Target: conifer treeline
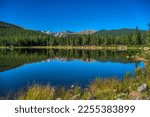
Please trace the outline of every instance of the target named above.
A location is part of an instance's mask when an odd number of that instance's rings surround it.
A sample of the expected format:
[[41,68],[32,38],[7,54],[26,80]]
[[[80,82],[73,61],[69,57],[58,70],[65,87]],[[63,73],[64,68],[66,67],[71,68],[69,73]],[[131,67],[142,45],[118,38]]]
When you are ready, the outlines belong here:
[[1,23],[0,24],[0,46],[86,46],[106,46],[125,45],[129,46],[132,45],[150,45],[150,30],[144,33],[140,33],[142,32],[137,28],[136,27],[135,31],[129,34],[121,36],[123,35],[120,35],[120,36],[105,34],[97,34],[99,33],[92,34],[86,35],[88,34],[72,34],[60,37],[50,36],[41,32],[36,31],[32,31],[17,27],[12,25]]

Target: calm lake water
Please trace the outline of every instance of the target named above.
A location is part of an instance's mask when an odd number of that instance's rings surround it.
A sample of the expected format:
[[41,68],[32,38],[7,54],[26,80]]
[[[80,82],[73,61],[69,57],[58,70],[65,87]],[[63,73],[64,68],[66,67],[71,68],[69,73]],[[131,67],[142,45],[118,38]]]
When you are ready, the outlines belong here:
[[92,81],[96,78],[101,78],[106,79],[104,78],[117,77],[120,81],[124,79],[126,73],[129,72],[134,76],[135,69],[138,67],[144,68],[144,63],[141,61],[135,61],[134,56],[138,53],[135,51],[115,51],[81,50],[63,50],[41,49],[25,49],[11,50],[1,49],[0,52],[0,96],[5,96],[9,93],[16,93],[17,91],[35,83],[44,84],[49,84],[53,86],[60,87],[62,86],[67,87],[71,87],[71,85],[78,85],[82,87],[87,87],[90,83]]

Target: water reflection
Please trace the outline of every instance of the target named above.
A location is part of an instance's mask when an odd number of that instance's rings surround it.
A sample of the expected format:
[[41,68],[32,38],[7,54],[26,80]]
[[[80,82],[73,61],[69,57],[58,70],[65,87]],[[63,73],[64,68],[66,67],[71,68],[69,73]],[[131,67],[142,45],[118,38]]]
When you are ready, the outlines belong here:
[[93,81],[96,77],[105,78],[115,77],[119,79],[123,79],[126,73],[130,72],[133,77],[134,75],[135,69],[138,67],[144,68],[144,63],[139,61],[139,62],[135,61],[134,56],[138,53],[135,51],[97,51],[91,50],[93,51],[85,50],[87,51],[81,50],[53,50],[41,49],[43,50],[32,49],[28,50],[22,49],[20,50],[16,50],[12,51],[8,50],[0,50],[0,71],[1,69],[0,76],[0,95],[5,95],[10,91],[15,92],[25,87],[34,83],[41,83],[46,84],[48,83],[56,87],[61,86],[69,87],[73,84],[77,84],[83,87],[85,87],[89,85],[91,81]]

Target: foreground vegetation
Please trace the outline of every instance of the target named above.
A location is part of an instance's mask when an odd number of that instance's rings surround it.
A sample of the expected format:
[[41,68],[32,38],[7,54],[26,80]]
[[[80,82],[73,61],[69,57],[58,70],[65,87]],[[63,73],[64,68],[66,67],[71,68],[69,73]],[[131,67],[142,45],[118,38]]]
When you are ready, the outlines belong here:
[[[142,73],[141,70],[137,70],[137,74],[136,78],[130,78],[130,75],[128,74],[126,75],[126,79],[121,81],[116,80],[118,79],[113,79],[103,80],[98,78],[90,84],[90,86],[86,88],[82,88],[78,86],[73,86],[70,88],[55,88],[49,85],[45,85],[35,84],[29,87],[28,88],[17,93],[16,97],[12,98],[14,99],[21,100],[150,100],[150,80],[147,76],[146,78],[140,73]],[[143,85],[146,86],[142,89],[139,88]],[[5,98],[0,98],[3,99],[8,99],[11,97],[7,97]]]
[[[49,100],[53,99],[60,100],[78,100],[82,99],[87,100],[105,100],[111,99],[109,100],[124,99],[150,99],[150,80],[146,78],[147,79],[139,78],[141,77],[134,79],[125,79],[127,80],[120,81],[113,79],[105,80],[97,79],[87,88],[83,89],[80,87],[76,86],[69,89],[62,88],[60,89],[56,89],[52,87],[49,85],[43,86],[45,85],[39,85],[37,84],[30,87],[26,90],[21,93],[19,93],[18,97],[15,99],[24,100]],[[143,84],[144,83],[146,83],[148,86],[146,90],[141,92],[137,91],[137,88]]]

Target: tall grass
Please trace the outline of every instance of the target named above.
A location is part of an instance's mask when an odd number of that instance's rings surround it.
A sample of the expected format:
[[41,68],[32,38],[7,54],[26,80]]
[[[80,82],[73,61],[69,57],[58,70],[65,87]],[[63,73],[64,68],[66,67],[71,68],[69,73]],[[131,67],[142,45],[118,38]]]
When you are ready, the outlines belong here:
[[55,95],[55,91],[53,87],[52,89],[52,87],[48,85],[44,86],[45,85],[34,84],[36,85],[31,86],[26,90],[28,91],[23,92],[20,94],[19,95],[18,99],[23,100],[49,100],[54,99]]
[[[26,100],[53,100],[57,99],[66,100],[78,100],[82,99],[87,100],[93,99],[91,100],[107,100],[126,99],[132,99],[131,95],[130,95],[132,92],[137,93],[137,88],[144,83],[146,83],[147,84],[149,89],[150,89],[150,79],[148,78],[146,78],[142,75],[135,78],[127,78],[124,80],[118,80],[113,78],[111,79],[107,79],[105,80],[98,78],[94,81],[92,82],[90,86],[86,88],[82,88],[78,86],[68,89],[63,88],[65,87],[57,89],[52,87],[49,85],[43,86],[45,85],[40,85],[34,84],[36,85],[31,86],[25,91],[19,94],[17,98],[17,99]],[[150,95],[147,90],[146,92],[138,93],[139,96],[140,94],[141,99],[145,99],[149,98],[150,100]]]

